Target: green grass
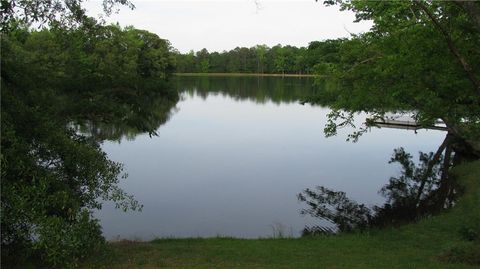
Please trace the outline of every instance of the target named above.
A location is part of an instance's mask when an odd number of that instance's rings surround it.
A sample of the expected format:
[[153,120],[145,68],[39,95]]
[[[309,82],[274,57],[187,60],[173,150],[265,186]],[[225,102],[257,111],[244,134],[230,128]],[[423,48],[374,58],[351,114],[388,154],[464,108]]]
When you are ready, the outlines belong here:
[[400,268],[430,268],[434,269],[445,268],[479,268],[479,266],[467,265],[468,259],[478,259],[480,255],[480,244],[464,240],[460,231],[466,227],[480,232],[480,161],[456,168],[454,172],[460,183],[465,189],[465,193],[459,201],[456,207],[440,215],[424,219],[416,223],[403,226],[399,228],[390,228],[382,230],[374,230],[361,234],[346,234],[337,236],[290,239],[257,239],[253,240],[226,238],[192,239],[160,239],[149,242],[133,242],[127,241],[110,243],[110,253],[88,261],[84,268],[333,268],[385,268],[389,269]]
[[174,73],[174,75],[179,76],[208,76],[215,77],[213,76],[220,77],[230,77],[234,76],[239,77],[315,77],[315,75],[307,74],[275,74],[255,73]]

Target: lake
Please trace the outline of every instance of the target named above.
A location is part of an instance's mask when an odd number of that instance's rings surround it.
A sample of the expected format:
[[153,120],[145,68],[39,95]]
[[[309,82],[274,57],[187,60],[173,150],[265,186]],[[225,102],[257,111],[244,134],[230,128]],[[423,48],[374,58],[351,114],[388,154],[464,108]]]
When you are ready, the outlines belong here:
[[[182,98],[171,111],[168,121],[157,129],[158,137],[147,134],[129,135],[113,141],[104,142],[102,148],[112,160],[124,163],[128,178],[119,185],[127,192],[134,195],[144,207],[142,212],[123,212],[107,202],[102,210],[96,213],[107,239],[135,239],[148,240],[158,237],[199,237],[228,236],[245,238],[271,237],[280,232],[288,236],[299,236],[304,226],[322,222],[298,213],[305,205],[297,201],[296,195],[306,188],[312,188],[319,185],[345,192],[354,200],[370,205],[383,203],[384,199],[378,192],[391,176],[397,176],[401,168],[388,162],[395,148],[402,147],[417,157],[419,151],[435,151],[445,136],[442,131],[424,130],[413,131],[383,128],[375,128],[363,135],[357,143],[346,142],[347,135],[354,130],[350,128],[341,129],[337,136],[326,138],[323,132],[329,108],[299,103],[304,97],[320,91],[321,87],[312,86],[313,78],[199,77],[177,77],[174,82]],[[360,124],[365,120],[365,115],[357,115],[356,122]]]

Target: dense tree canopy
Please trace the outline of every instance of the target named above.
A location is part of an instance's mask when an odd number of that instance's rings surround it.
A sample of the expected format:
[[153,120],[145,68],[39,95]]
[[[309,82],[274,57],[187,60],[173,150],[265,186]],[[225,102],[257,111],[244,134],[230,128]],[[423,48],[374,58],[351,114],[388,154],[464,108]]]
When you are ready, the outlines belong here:
[[264,45],[259,45],[250,48],[242,47],[238,47],[230,51],[216,52],[209,53],[206,49],[196,52],[192,51],[186,54],[176,53],[177,72],[184,73],[264,73],[291,74],[313,74],[320,63],[333,60],[332,55],[335,52],[342,40],[312,41],[308,47],[300,47],[276,45],[271,48]]
[[480,76],[480,33],[478,25],[479,3],[473,3],[438,1],[325,1],[329,4],[339,3],[342,8],[354,11],[358,20],[371,20],[375,23],[370,32],[352,38],[341,44],[335,60],[324,70],[332,87],[325,89],[324,93],[309,101],[315,102],[327,98],[335,100],[334,109],[327,131],[334,135],[336,126],[352,119],[353,113],[363,111],[369,112],[379,117],[383,117],[387,111],[414,111],[418,121],[427,126],[439,119],[443,120],[452,134],[465,141],[471,149],[479,153],[480,129],[480,95],[478,80]]
[[[92,252],[98,251],[104,241],[98,221],[92,215],[92,210],[101,208],[102,199],[114,201],[121,209],[140,209],[141,205],[116,185],[124,175],[121,164],[110,161],[99,146],[104,139],[119,139],[115,132],[99,135],[96,128],[85,128],[93,126],[128,126],[132,133],[146,133],[155,134],[156,129],[167,120],[171,109],[178,99],[177,93],[169,89],[168,79],[173,69],[174,61],[169,42],[151,33],[131,27],[122,28],[117,25],[104,26],[87,17],[77,20],[59,12],[74,5],[79,5],[81,1],[2,1],[2,10],[10,8],[2,18],[2,27],[1,88],[1,123],[2,127],[1,146],[1,234],[2,266],[13,266],[25,259],[34,258],[49,267],[69,268],[75,266],[80,258]],[[47,28],[32,30],[23,23],[44,21],[49,23]],[[104,1],[108,5],[126,1]],[[29,12],[19,14],[24,9]],[[73,23],[63,23],[63,19]]]
[[[50,25],[51,26],[77,26],[83,24],[87,21],[93,22],[86,14],[81,4],[86,0],[2,0],[0,3],[0,9],[1,17],[0,24],[3,32],[15,29],[18,24],[34,24],[38,26]],[[134,5],[128,0],[102,0],[103,12],[108,15],[115,11],[118,6],[123,5],[134,9]]]

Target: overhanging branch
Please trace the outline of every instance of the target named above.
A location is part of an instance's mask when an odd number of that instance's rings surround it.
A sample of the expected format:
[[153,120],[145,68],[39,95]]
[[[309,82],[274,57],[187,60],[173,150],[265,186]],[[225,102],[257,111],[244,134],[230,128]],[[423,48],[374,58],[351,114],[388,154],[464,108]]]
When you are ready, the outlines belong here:
[[431,11],[422,2],[418,0],[414,0],[414,3],[416,3],[420,9],[424,11],[426,15],[427,15],[436,27],[443,35],[451,52],[455,57],[461,65],[463,69],[466,73],[469,79],[472,83],[474,87],[477,94],[480,95],[480,81],[476,77],[472,68],[466,60],[460,53],[458,49],[455,45],[450,35],[447,31],[439,22]]

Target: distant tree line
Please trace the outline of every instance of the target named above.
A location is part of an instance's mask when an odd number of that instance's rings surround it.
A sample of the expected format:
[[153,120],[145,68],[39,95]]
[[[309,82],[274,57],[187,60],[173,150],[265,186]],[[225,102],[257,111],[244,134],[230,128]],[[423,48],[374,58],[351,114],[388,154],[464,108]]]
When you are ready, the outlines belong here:
[[209,52],[206,48],[196,52],[192,51],[185,54],[177,53],[176,58],[177,72],[182,73],[263,73],[270,74],[274,73],[281,74],[312,74],[316,73],[318,64],[328,62],[337,62],[336,56],[339,49],[339,45],[345,40],[341,39],[336,40],[316,41],[311,42],[307,47],[301,47],[276,45],[271,48],[265,45],[258,45],[250,48],[244,47],[237,47],[233,50],[220,52]]

